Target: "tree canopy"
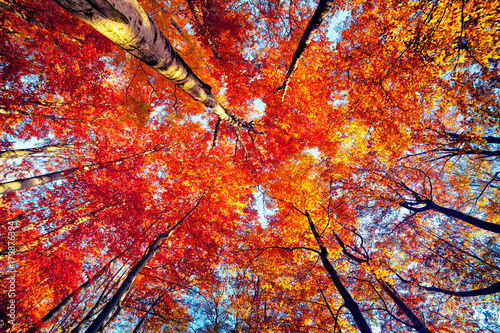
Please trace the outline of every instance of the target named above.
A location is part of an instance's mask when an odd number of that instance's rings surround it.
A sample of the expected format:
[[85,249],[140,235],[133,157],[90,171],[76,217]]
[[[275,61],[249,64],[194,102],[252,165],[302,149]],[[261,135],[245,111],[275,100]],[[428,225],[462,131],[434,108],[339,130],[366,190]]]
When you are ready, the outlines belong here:
[[255,1],[199,0],[0,0],[0,117],[1,121],[0,182],[0,331],[11,332],[399,332],[499,332],[500,269],[500,1],[259,0]]

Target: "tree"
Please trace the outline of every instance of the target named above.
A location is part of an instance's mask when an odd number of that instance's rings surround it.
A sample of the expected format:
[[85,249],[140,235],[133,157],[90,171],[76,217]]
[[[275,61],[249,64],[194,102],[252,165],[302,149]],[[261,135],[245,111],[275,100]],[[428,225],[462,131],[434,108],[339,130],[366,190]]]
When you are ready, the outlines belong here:
[[[210,0],[57,0],[53,2],[0,0],[0,117],[2,121],[0,200],[0,281],[8,287],[0,291],[0,325],[7,331],[262,332],[371,332],[455,332],[458,327],[468,332],[499,331],[495,318],[500,280],[498,145],[499,141],[498,2],[303,1],[275,0],[244,1]],[[340,23],[334,17],[341,9],[348,17]]]

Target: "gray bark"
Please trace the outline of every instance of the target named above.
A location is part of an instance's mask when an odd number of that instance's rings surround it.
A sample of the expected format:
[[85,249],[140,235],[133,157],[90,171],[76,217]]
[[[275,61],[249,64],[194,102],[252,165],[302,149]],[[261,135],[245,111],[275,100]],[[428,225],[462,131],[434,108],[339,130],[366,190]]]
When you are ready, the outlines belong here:
[[378,280],[383,289],[391,298],[395,303],[401,311],[403,311],[408,318],[412,323],[415,330],[420,333],[430,333],[430,331],[425,324],[421,322],[419,318],[415,315],[413,311],[409,308],[406,305],[391,287],[387,283],[382,280]]
[[55,172],[39,176],[11,181],[0,184],[0,194],[4,194],[16,191],[21,190],[59,180],[63,179],[79,171],[83,170],[83,168],[78,167],[76,168],[68,169],[63,171]]

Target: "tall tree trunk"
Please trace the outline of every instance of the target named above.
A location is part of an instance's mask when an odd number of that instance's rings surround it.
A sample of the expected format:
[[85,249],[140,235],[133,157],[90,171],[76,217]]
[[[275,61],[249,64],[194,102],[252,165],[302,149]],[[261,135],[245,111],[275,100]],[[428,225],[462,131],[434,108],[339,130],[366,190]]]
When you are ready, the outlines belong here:
[[46,315],[42,318],[42,322],[47,323],[49,322],[65,309],[73,300],[80,292],[84,292],[87,289],[96,281],[103,275],[100,273],[95,275],[89,280],[84,283],[71,293],[58,304]]
[[98,308],[104,303],[105,295],[107,295],[106,290],[104,290],[99,297],[97,301],[94,305],[80,322],[76,325],[71,332],[72,333],[79,333],[80,331],[83,327],[94,315],[97,311]]
[[307,47],[310,43],[314,35],[318,30],[326,15],[333,5],[335,1],[331,0],[321,0],[318,5],[318,6],[308,24],[295,51],[293,55],[292,60],[285,79],[283,84],[276,90],[283,90],[282,102],[287,92],[289,82],[291,77],[298,67],[298,63],[302,55]]
[[430,333],[430,331],[425,324],[421,322],[419,318],[415,315],[411,309],[406,306],[406,305],[396,293],[386,282],[382,280],[378,280],[382,288],[391,298],[397,306],[410,320],[413,324],[415,330],[420,333]]
[[[110,278],[107,284],[104,288],[101,294],[94,305],[85,316],[71,331],[71,333],[78,333],[83,327],[94,315],[98,310],[104,302],[104,301],[110,293],[110,286],[111,284],[111,289],[114,288],[113,282],[117,275],[118,277],[123,268],[122,267]],[[115,284],[119,284],[122,277],[120,276]],[[124,272],[122,275],[126,274]]]
[[105,324],[120,302],[124,299],[139,273],[149,262],[160,249],[162,242],[170,237],[177,228],[179,226],[185,221],[198,206],[199,201],[184,217],[170,228],[167,233],[160,234],[152,244],[148,248],[146,252],[141,259],[131,270],[122,284],[100,313],[87,330],[86,333],[95,333],[99,331],[101,327]]
[[116,309],[113,313],[111,317],[102,325],[98,332],[99,333],[103,333],[108,325],[114,320],[116,319],[122,310],[123,308],[123,306],[119,303]]
[[320,248],[320,258],[325,268],[331,277],[334,284],[341,295],[344,301],[345,306],[351,313],[357,326],[362,333],[371,333],[372,331],[364,318],[358,305],[349,293],[340,279],[335,269],[331,263],[328,258],[328,251],[315,227],[314,223],[309,213],[306,210],[305,214],[308,220],[310,228],[318,245]]
[[166,147],[160,148],[154,148],[154,149],[133,155],[121,158],[120,159],[103,163],[78,167],[34,177],[16,180],[0,184],[0,195],[41,185],[58,180],[64,179],[69,176],[86,171],[101,169],[110,164],[119,164],[126,160],[136,157],[146,155],[166,149]]
[[138,323],[135,327],[132,333],[138,333],[141,326],[144,324],[145,320],[150,313],[156,305],[165,295],[163,294],[156,298],[156,299],[146,312],[144,314]]
[[33,156],[33,155],[43,153],[53,153],[57,151],[69,149],[74,149],[76,145],[66,144],[57,144],[55,145],[49,145],[41,147],[35,148],[20,149],[16,150],[0,151],[0,159],[6,159],[21,158]]
[[53,0],[58,4],[94,28],[112,41],[174,83],[190,95],[193,99],[202,103],[207,107],[211,109],[224,121],[234,127],[240,127],[255,132],[252,124],[242,120],[237,116],[229,112],[219,103],[211,92],[211,87],[194,74],[192,70],[178,54],[166,38],[140,6],[136,0]]
[[118,260],[118,256],[117,256],[106,264],[106,265],[99,270],[99,273],[96,274],[90,279],[84,283],[71,293],[65,298],[57,305],[46,315],[42,319],[43,323],[48,323],[66,308],[73,300],[80,293],[84,292],[108,270]]
[[68,169],[63,171],[55,172],[39,176],[11,181],[0,184],[0,194],[4,194],[16,191],[25,189],[59,180],[63,179],[76,173],[82,172],[86,168],[90,168],[90,165],[85,167],[80,167]]

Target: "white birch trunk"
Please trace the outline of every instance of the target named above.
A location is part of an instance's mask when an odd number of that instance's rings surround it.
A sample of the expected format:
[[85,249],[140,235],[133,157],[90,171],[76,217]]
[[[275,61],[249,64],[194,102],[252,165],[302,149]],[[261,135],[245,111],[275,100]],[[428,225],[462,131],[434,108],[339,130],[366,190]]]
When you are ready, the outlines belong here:
[[47,153],[51,154],[62,150],[69,149],[73,149],[76,147],[70,144],[57,144],[55,145],[50,145],[36,148],[18,149],[16,150],[0,151],[0,159],[6,159],[21,158],[28,157],[32,156],[36,154]]

